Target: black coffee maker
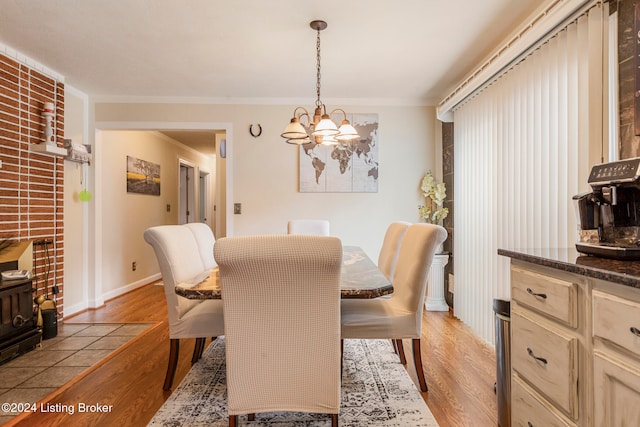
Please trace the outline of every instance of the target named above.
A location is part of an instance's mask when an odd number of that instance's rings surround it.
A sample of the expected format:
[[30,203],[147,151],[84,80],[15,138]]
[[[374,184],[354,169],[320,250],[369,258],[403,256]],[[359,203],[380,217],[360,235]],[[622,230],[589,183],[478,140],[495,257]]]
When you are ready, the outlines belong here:
[[580,194],[573,197],[579,232],[579,241],[576,245],[576,249],[582,253],[614,259],[629,260],[640,260],[640,157],[596,165],[592,168],[588,181],[593,191],[589,193]]

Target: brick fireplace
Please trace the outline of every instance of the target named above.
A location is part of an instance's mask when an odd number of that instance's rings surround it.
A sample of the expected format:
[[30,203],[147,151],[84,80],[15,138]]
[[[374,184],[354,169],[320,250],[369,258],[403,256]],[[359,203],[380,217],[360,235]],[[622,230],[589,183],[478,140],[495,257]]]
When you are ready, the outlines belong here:
[[[64,283],[63,271],[64,251],[63,231],[64,213],[64,158],[31,151],[30,146],[44,141],[44,124],[42,113],[45,102],[53,102],[55,107],[54,137],[58,146],[63,147],[64,129],[64,83],[4,54],[0,54],[0,240],[32,241],[46,242],[34,247],[34,296],[48,293],[50,298],[55,299],[60,315],[63,311]],[[55,288],[57,293],[52,295]]]

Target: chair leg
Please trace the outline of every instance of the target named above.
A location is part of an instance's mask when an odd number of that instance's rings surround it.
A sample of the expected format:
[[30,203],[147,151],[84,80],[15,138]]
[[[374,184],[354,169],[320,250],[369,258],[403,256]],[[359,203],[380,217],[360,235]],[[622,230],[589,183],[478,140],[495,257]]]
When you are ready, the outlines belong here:
[[399,357],[402,365],[406,365],[406,363],[407,363],[403,345],[402,339],[394,339],[394,344],[398,351]]
[[206,338],[196,338],[194,349],[191,362],[192,365],[198,361],[201,357],[204,349],[205,343]]
[[238,416],[236,415],[229,415],[229,427],[236,427],[238,424]]
[[341,379],[342,381],[343,371],[343,363],[344,345],[344,341],[342,338],[340,342],[341,348],[340,367],[340,371]]
[[248,416],[248,421],[255,421],[255,413],[249,413]]
[[179,339],[170,339],[170,349],[168,365],[164,383],[163,390],[170,390],[171,386],[172,386],[178,361],[179,349]]
[[332,414],[332,427],[338,427],[338,414]]
[[413,339],[412,343],[414,362],[419,382],[421,392],[427,392],[428,388],[426,382],[422,365],[421,352],[421,345],[419,337],[418,339]]

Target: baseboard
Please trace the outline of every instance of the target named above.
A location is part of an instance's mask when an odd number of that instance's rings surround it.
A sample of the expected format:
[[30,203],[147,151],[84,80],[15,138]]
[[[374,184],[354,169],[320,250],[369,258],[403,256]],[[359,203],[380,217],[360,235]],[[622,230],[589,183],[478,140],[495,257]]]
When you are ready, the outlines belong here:
[[129,292],[153,282],[161,279],[161,274],[157,273],[137,281],[113,290],[103,294],[103,300],[106,301],[114,298]]

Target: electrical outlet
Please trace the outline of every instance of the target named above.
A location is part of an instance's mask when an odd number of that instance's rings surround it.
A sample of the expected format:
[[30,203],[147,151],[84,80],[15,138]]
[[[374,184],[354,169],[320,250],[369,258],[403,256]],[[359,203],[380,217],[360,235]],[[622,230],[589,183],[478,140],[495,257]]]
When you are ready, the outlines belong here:
[[137,267],[137,263],[138,262],[134,261],[132,263],[132,271],[136,271]]
[[448,274],[448,290],[450,293],[454,293],[454,275],[452,274]]
[[241,214],[241,203],[234,203],[234,214]]

